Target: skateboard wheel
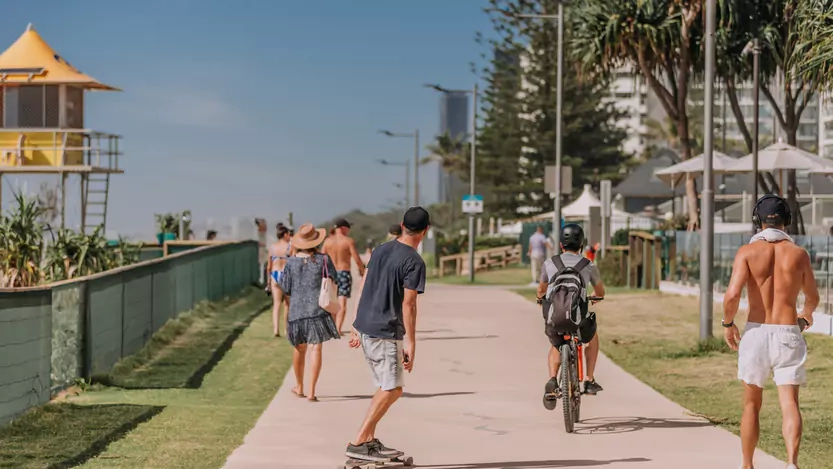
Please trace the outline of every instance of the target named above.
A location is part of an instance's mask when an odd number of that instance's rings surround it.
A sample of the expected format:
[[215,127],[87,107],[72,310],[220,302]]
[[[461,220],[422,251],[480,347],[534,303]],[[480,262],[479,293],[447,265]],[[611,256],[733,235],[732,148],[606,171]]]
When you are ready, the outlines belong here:
[[403,460],[404,466],[412,467],[414,463],[413,458],[413,457],[408,457]]

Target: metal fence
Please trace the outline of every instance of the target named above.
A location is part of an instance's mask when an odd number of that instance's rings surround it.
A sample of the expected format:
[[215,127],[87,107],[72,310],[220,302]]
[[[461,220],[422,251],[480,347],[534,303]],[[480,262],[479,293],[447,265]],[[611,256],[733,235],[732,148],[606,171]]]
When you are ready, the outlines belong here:
[[0,290],[0,423],[4,423],[30,407],[47,402],[53,390],[58,389],[80,377],[87,378],[108,372],[117,361],[140,350],[155,332],[167,321],[192,308],[200,302],[218,300],[237,292],[258,280],[258,244],[254,240],[199,248],[90,276],[36,288]]
[[[833,243],[833,237],[825,236],[794,236],[795,243],[808,251],[814,270],[814,276],[820,292],[823,310],[828,313],[832,311],[831,302],[831,286],[833,286]],[[689,285],[699,285],[700,267],[700,232],[676,232],[676,271],[672,280]],[[714,257],[713,282],[716,292],[725,292],[731,276],[734,257],[739,247],[749,242],[751,234],[715,234],[714,239]]]

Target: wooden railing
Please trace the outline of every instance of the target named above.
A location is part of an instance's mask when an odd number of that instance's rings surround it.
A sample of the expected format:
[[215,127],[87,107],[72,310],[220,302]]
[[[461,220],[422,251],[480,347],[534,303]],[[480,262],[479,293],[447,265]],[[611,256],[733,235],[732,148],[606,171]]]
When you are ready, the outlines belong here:
[[[514,245],[475,251],[475,271],[489,270],[495,268],[504,268],[509,265],[516,264],[521,262],[521,245]],[[469,272],[469,255],[467,252],[453,255],[444,256],[439,259],[439,276],[442,277],[451,273],[458,276]],[[449,265],[453,263],[453,268]]]

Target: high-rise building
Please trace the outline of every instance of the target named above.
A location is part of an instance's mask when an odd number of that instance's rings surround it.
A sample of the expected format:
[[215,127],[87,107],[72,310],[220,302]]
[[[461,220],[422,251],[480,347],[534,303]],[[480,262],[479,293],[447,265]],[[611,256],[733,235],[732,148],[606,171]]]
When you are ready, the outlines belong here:
[[[466,140],[470,137],[469,118],[470,113],[469,104],[469,97],[467,93],[440,93],[440,135],[448,134],[451,138],[459,140]],[[440,164],[438,170],[438,201],[443,202],[456,202],[452,198],[457,196],[463,183],[456,176],[447,174]]]

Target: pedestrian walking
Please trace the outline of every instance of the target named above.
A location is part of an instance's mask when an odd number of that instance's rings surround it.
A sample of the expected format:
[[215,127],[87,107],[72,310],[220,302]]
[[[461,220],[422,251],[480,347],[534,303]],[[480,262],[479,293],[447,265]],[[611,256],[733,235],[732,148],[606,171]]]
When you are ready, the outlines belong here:
[[299,229],[297,234],[291,240],[295,255],[287,260],[280,282],[281,290],[291,299],[288,316],[287,335],[289,341],[295,349],[293,353],[293,367],[296,379],[296,386],[292,388],[292,392],[299,397],[304,397],[304,373],[307,352],[309,348],[311,380],[307,397],[310,401],[317,401],[316,386],[322,367],[322,344],[327,341],[340,338],[333,316],[319,305],[319,298],[323,279],[337,280],[335,267],[328,255],[317,252],[326,235],[326,229],[317,229],[311,224],[304,224]]
[[[744,402],[740,430],[742,445],[742,469],[753,469],[753,458],[760,434],[759,419],[765,382],[771,375],[777,387],[783,420],[782,433],[786,446],[788,469],[798,469],[798,457],[803,424],[799,406],[799,387],[806,384],[807,345],[802,335],[803,328],[813,325],[813,313],[820,300],[809,255],[784,230],[790,223],[792,215],[787,201],[776,195],[769,194],[759,198],[753,210],[752,220],[759,232],[752,237],[749,244],[741,247],[735,255],[730,282],[724,297],[724,317],[722,322],[727,344],[738,353],[738,377],[744,384]],[[734,322],[744,288],[746,288],[749,313],[742,338]],[[804,302],[800,315],[796,306],[800,292],[804,292]]]
[[541,270],[547,256],[548,248],[552,249],[552,243],[544,234],[544,230],[542,226],[538,226],[535,232],[531,235],[529,239],[528,256],[530,260],[532,277],[532,282],[537,285],[540,276]]

